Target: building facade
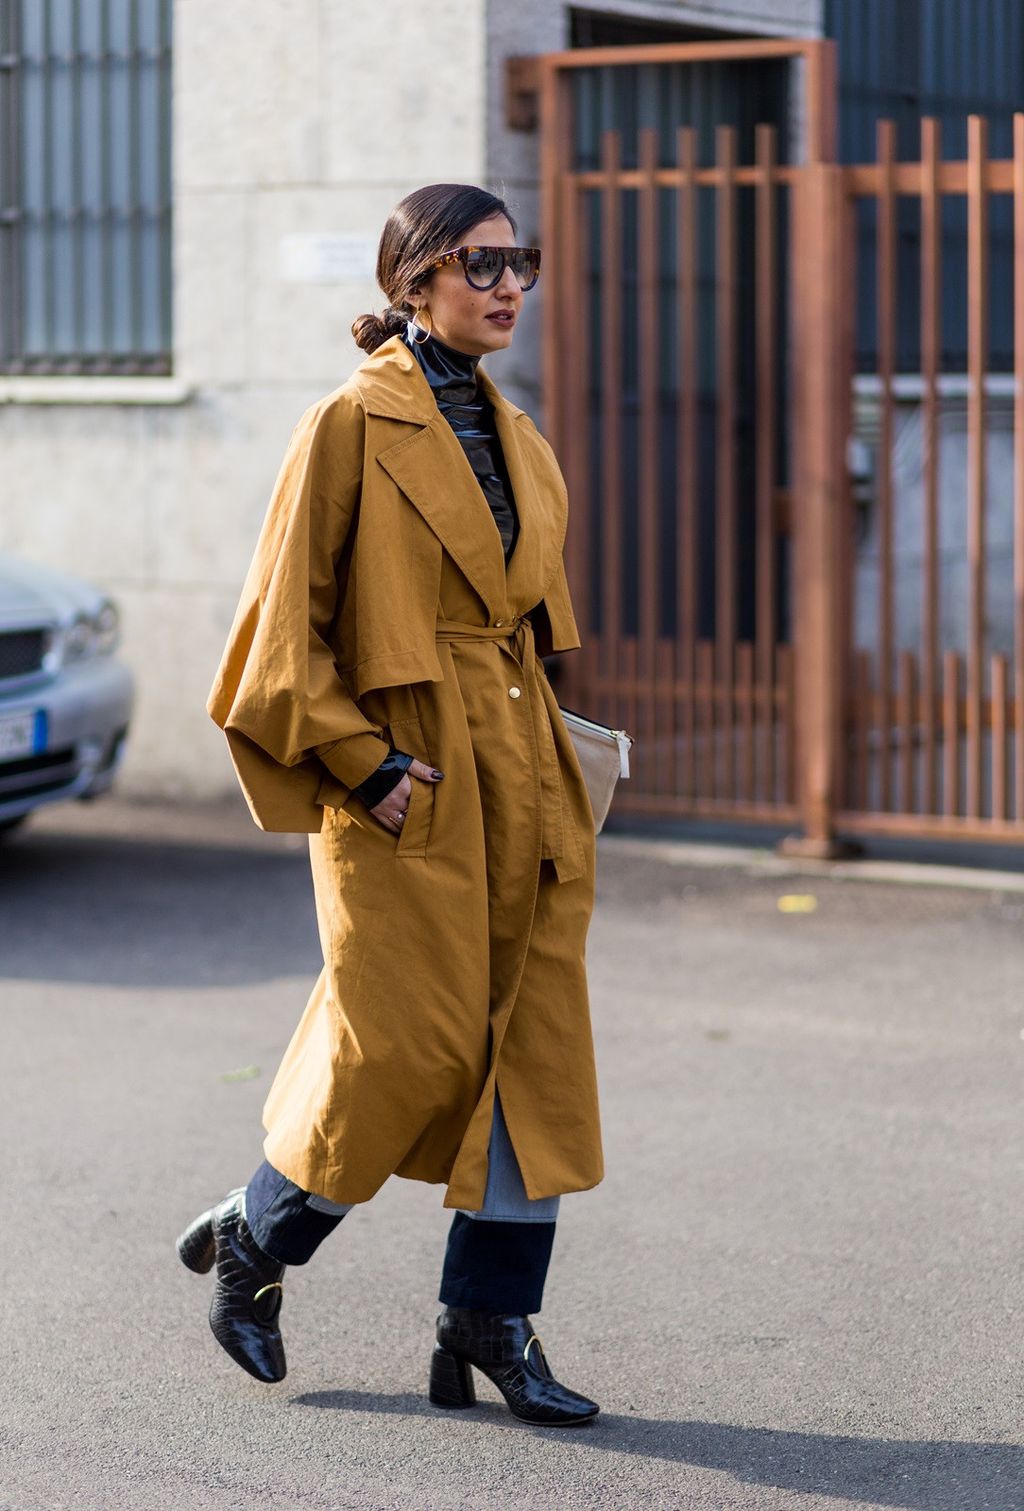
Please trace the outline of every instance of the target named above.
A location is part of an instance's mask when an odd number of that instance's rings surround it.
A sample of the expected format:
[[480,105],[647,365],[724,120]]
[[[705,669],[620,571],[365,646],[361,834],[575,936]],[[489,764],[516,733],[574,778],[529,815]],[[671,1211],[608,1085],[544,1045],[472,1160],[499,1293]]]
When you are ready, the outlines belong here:
[[[437,0],[430,6],[337,0],[82,0],[69,7],[31,0],[0,0],[6,54],[19,49],[17,80],[5,73],[0,156],[4,169],[6,289],[0,303],[0,489],[0,547],[87,577],[116,595],[123,613],[124,653],[138,675],[139,701],[121,788],[131,794],[211,799],[234,787],[222,740],[203,707],[284,446],[302,409],[345,379],[360,359],[348,329],[355,315],[384,304],[373,275],[377,239],[387,213],[402,195],[426,181],[480,182],[509,197],[528,242],[539,230],[537,131],[509,128],[505,103],[505,58],[581,45],[718,35],[814,34],[823,23],[820,0],[705,0],[565,5],[556,0]],[[538,340],[542,278],[512,350],[487,362],[494,378],[543,425]]]
[[[770,704],[792,733],[802,722],[783,682],[791,654],[799,402],[791,332],[830,271],[811,256],[804,285],[785,223],[809,141],[831,109],[810,123],[807,67],[757,41],[830,37],[837,43],[835,163],[872,163],[883,147],[877,123],[890,118],[892,160],[912,163],[923,151],[922,116],[937,119],[943,160],[1013,156],[1013,113],[1024,77],[1024,18],[1006,0],[600,0],[439,0],[430,7],[335,0],[0,0],[0,547],[86,576],[117,596],[140,695],[122,786],[132,794],[211,799],[234,789],[223,743],[204,705],[282,452],[298,415],[357,366],[351,319],[385,302],[373,279],[377,240],[388,211],[410,188],[439,179],[484,183],[510,200],[524,241],[539,240],[548,150],[533,102],[515,98],[508,61],[596,47],[620,56],[651,43],[710,43],[708,61],[586,67],[576,88],[570,160],[590,226],[577,303],[551,256],[510,351],[487,360],[490,373],[569,452],[573,436],[555,422],[551,354],[552,309],[573,308],[597,344],[617,326],[624,361],[614,389],[580,395],[593,465],[573,504],[592,532],[586,631],[614,612],[624,640],[612,659],[650,663],[624,704],[658,704],[659,666],[682,653],[684,559],[674,576],[667,563],[691,516],[695,668],[674,682],[688,719],[705,696],[708,797],[715,811],[737,811],[744,721],[756,723]],[[943,748],[942,818],[985,812],[1024,822],[1024,682],[1012,703],[992,691],[1024,672],[1015,462],[1020,344],[1014,333],[1015,223],[1005,160],[1002,180],[944,178],[937,230],[928,245],[917,177],[892,202],[843,179],[856,222],[851,317],[850,493],[856,523],[849,614],[862,692],[841,691],[837,742],[859,760],[860,808],[892,807],[883,766],[903,760],[905,800],[913,806],[919,743],[929,771]],[[667,185],[682,186],[673,146],[679,126],[691,128],[705,179],[696,191],[693,319],[685,315],[675,222],[644,190],[639,144],[653,132]],[[662,754],[654,713],[637,764],[664,768],[648,796],[658,811],[694,812],[686,751]],[[758,275],[759,216],[776,206],[779,311]],[[607,419],[619,416],[621,487],[600,481]],[[920,291],[934,274],[936,345],[926,371]],[[716,167],[724,129],[748,178],[734,190]],[[780,171],[753,169],[758,127],[774,130]],[[612,199],[601,159],[611,133],[626,154]],[[662,468],[637,513],[635,483],[653,449]],[[662,220],[648,274],[638,212]],[[1014,731],[1015,801],[1004,797],[1007,720]],[[742,657],[778,661],[761,696]],[[948,657],[943,731],[936,732],[937,658]],[[774,369],[755,360],[759,330],[774,330]],[[658,380],[645,389],[639,352],[658,346]],[[681,364],[693,326],[692,424]],[[682,479],[688,428],[693,441],[692,516]],[[800,754],[790,742],[786,791],[791,808]],[[765,423],[761,393],[775,386],[779,420]],[[969,113],[989,118],[988,136],[968,140]],[[694,744],[672,719],[663,740]],[[623,582],[607,592],[609,549]],[[714,50],[732,39],[744,56]],[[766,447],[775,473],[758,471]]]

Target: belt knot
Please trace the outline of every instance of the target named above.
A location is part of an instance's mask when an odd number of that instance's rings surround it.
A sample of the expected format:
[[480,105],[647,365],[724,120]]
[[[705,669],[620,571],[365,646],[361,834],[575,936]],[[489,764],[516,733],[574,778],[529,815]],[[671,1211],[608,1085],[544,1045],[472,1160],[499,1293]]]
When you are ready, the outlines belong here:
[[436,640],[444,642],[464,640],[498,641],[512,639],[523,626],[530,627],[530,622],[526,616],[520,615],[508,621],[491,625],[477,625],[444,619],[438,619],[436,626]]

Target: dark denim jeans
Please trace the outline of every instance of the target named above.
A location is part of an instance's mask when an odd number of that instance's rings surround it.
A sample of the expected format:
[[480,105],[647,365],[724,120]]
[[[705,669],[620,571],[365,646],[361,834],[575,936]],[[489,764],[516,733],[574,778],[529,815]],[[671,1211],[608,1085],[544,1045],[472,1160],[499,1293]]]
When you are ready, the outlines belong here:
[[[556,1229],[555,1221],[478,1220],[462,1211],[456,1213],[449,1231],[438,1298],[443,1304],[497,1313],[529,1314],[539,1311]],[[247,1222],[259,1247],[280,1263],[299,1265],[307,1262],[322,1242],[342,1220],[342,1216],[326,1214],[309,1205],[309,1195],[264,1160],[247,1185],[245,1198]]]
[[[527,1314],[539,1311],[555,1233],[558,1198],[528,1199],[497,1096],[489,1150],[488,1179],[483,1209],[478,1213],[456,1212],[448,1236],[439,1296],[443,1304],[485,1311]],[[351,1208],[337,1207],[301,1189],[264,1160],[249,1182],[245,1196],[247,1222],[259,1247],[281,1264],[305,1264]]]

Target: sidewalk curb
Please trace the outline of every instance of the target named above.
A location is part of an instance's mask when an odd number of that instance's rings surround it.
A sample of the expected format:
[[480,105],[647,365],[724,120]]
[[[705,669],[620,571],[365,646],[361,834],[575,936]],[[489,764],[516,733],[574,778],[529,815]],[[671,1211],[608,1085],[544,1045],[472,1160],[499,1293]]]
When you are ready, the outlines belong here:
[[746,874],[770,877],[820,876],[839,881],[863,881],[902,886],[932,886],[1024,894],[1024,873],[984,870],[914,862],[873,860],[827,861],[780,856],[765,849],[606,834],[598,838],[599,851],[640,860],[654,861],[673,866],[743,870]]

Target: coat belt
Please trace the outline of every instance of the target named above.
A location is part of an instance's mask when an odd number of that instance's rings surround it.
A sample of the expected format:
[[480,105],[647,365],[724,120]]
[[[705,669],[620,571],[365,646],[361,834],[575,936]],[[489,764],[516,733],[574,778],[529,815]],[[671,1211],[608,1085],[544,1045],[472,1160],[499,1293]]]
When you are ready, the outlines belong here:
[[533,630],[529,620],[524,616],[520,616],[501,625],[477,625],[439,618],[436,627],[436,639],[440,641],[479,640],[487,640],[496,641],[513,638],[521,627],[526,626]]
[[499,625],[475,625],[441,618],[437,620],[435,635],[438,642],[505,641],[516,641],[517,657],[527,677],[532,678],[536,675],[536,660],[532,622],[525,616],[519,616],[509,622]]
[[[549,715],[535,686],[530,702],[536,739],[543,818],[542,855],[558,859],[564,852],[562,780]],[[520,616],[503,625],[476,625],[438,618],[435,637],[439,642],[516,641],[515,652],[528,682],[535,683],[537,671],[533,625],[527,616]]]

